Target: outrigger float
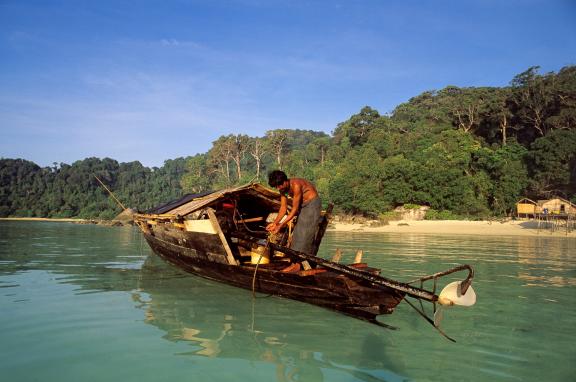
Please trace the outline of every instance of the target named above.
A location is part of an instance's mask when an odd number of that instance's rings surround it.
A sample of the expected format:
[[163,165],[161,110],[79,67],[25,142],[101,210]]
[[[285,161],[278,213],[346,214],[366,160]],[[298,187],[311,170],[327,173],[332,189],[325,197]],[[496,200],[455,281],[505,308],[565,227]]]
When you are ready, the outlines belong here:
[[[279,208],[279,194],[261,185],[252,183],[247,185],[205,194],[189,195],[142,214],[135,214],[134,220],[152,249],[160,257],[192,274],[256,292],[280,296],[316,305],[333,310],[382,326],[389,327],[376,319],[379,315],[392,313],[397,305],[404,300],[445,336],[451,340],[439,327],[440,306],[460,305],[469,306],[475,303],[476,297],[471,285],[474,273],[470,265],[462,265],[408,282],[399,282],[380,275],[380,269],[369,267],[358,254],[353,264],[339,264],[341,253],[337,252],[331,261],[316,256],[330,216],[332,205],[323,212],[316,234],[313,254],[308,254],[291,250],[289,246],[291,231],[271,236],[265,229],[267,223],[273,220]],[[437,295],[437,283],[440,278],[461,271],[468,271],[463,281],[451,282]],[[433,304],[433,317],[426,313],[422,301]],[[426,281],[433,283],[431,289],[423,289]],[[418,306],[408,297],[421,302]]]

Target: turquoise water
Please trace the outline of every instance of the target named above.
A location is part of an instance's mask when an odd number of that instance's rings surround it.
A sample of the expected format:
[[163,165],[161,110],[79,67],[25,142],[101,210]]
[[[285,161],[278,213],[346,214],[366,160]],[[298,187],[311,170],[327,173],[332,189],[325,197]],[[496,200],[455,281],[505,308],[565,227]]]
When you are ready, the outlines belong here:
[[253,300],[251,292],[214,283],[184,273],[154,256],[135,229],[38,222],[0,222],[0,368],[3,381],[283,381],[573,381],[576,377],[576,239],[566,238],[521,237],[437,236],[411,234],[327,234],[319,255],[329,258],[336,248],[344,249],[345,259],[351,260],[357,248],[365,251],[365,261],[384,270],[382,274],[405,281],[464,262],[475,266],[476,274],[474,285],[479,301],[473,308],[452,308],[445,313],[443,329],[458,342],[448,342],[404,302],[382,321],[399,329],[389,330],[310,305],[274,297],[259,296]]

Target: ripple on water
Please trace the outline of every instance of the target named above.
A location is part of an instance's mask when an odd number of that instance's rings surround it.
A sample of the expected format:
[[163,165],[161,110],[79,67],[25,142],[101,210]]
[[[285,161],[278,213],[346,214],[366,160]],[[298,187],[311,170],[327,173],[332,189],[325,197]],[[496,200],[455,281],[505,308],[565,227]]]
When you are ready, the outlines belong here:
[[[364,249],[364,261],[383,269],[385,275],[405,281],[468,261],[475,269],[474,287],[479,297],[475,307],[447,309],[441,327],[458,342],[447,342],[406,304],[400,304],[394,314],[382,317],[382,321],[400,329],[393,332],[316,307],[280,298],[253,298],[250,292],[195,278],[153,257],[143,256],[141,238],[128,231],[98,227],[16,224],[2,227],[6,233],[0,248],[0,336],[3,377],[7,380],[45,380],[76,381],[90,374],[97,380],[129,379],[138,376],[147,380],[188,379],[221,381],[244,377],[256,382],[274,380],[282,368],[289,372],[308,371],[313,380],[436,381],[459,380],[523,381],[568,380],[573,377],[573,356],[576,352],[571,330],[576,319],[575,261],[572,248],[563,241],[538,238],[459,237],[424,235],[327,234],[320,255],[330,258],[337,248],[344,249],[344,262],[352,261],[357,249]],[[30,227],[34,227],[36,238],[30,241]],[[304,382],[306,373],[298,376]]]

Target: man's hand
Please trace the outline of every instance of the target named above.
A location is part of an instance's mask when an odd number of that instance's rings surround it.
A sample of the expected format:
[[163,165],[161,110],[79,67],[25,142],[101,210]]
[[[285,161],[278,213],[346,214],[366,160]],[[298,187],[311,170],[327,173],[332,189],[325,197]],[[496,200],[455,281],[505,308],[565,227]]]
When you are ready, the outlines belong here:
[[274,234],[278,233],[280,230],[282,226],[279,224],[274,223],[270,223],[266,228],[266,230]]

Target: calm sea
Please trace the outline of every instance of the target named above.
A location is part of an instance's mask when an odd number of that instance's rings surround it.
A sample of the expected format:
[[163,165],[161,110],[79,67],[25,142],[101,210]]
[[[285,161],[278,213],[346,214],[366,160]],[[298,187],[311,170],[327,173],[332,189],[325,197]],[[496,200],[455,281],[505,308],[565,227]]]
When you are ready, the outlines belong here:
[[366,262],[383,269],[383,275],[406,281],[462,263],[474,265],[476,273],[474,285],[479,300],[473,308],[452,308],[444,314],[443,329],[458,341],[454,344],[440,335],[405,302],[393,314],[380,319],[398,330],[386,329],[313,306],[276,297],[258,296],[254,299],[251,292],[218,284],[189,275],[155,257],[134,228],[117,228],[61,223],[29,222],[0,222],[0,369],[1,381],[282,381],[576,381],[576,240],[572,238],[520,237],[438,236],[411,234],[327,234],[319,255],[329,258],[337,247],[344,250],[346,260],[352,260],[356,249],[364,249]]

